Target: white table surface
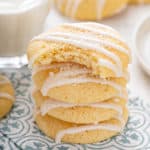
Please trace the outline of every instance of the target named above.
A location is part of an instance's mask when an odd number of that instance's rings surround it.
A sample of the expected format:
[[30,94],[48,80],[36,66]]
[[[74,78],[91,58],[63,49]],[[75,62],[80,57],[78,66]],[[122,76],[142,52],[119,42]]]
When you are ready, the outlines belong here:
[[[128,6],[128,8],[121,13],[117,15],[99,22],[109,25],[118,30],[122,35],[127,42],[130,47],[132,51],[132,64],[130,67],[131,78],[130,79],[129,88],[133,94],[139,96],[146,101],[150,103],[150,76],[149,76],[144,72],[139,64],[135,54],[136,49],[134,47],[134,35],[136,30],[138,26],[146,16],[150,15],[150,5],[143,5],[139,6],[135,5],[136,6]],[[69,22],[78,22],[74,20],[72,20],[61,15],[53,9],[51,9],[51,11],[47,19],[45,27],[45,30],[47,30],[59,24]]]

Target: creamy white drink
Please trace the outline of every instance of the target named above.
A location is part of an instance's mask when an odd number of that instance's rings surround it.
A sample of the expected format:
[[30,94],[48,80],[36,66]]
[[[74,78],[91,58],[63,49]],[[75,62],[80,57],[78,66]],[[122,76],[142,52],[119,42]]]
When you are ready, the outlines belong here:
[[[33,37],[41,32],[47,15],[48,15],[49,11],[49,0],[0,0],[0,58],[6,57],[10,57],[21,56],[25,54],[25,51],[28,43]],[[0,64],[2,63],[2,59],[0,59]]]

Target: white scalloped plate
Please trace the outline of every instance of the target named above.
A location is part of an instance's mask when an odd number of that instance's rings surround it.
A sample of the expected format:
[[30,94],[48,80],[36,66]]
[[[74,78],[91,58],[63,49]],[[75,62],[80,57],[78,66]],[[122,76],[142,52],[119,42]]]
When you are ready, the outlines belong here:
[[141,65],[147,74],[148,73],[150,76],[150,15],[144,19],[137,29],[135,36],[135,40],[136,52],[137,57]]

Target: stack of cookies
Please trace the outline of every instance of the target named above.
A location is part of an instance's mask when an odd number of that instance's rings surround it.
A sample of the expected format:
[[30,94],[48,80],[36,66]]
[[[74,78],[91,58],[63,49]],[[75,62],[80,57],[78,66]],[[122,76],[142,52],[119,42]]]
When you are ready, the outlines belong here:
[[128,98],[126,86],[128,81],[128,65],[130,61],[130,51],[127,45],[121,38],[118,32],[110,27],[101,24],[86,22],[88,23],[83,23],[65,24],[52,29],[48,32],[34,38],[31,42],[28,49],[28,57],[32,72],[33,87],[32,96],[36,106],[35,120],[40,129],[48,136],[54,139],[58,144],[62,141],[72,143],[92,143],[104,140],[116,135],[122,131],[128,119],[127,99]]

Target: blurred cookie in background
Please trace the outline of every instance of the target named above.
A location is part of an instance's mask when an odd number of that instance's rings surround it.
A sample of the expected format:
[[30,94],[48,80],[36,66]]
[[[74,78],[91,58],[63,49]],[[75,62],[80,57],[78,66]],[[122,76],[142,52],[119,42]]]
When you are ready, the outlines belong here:
[[115,2],[114,4],[114,0],[75,0],[55,0],[56,8],[64,15],[74,19],[81,20],[101,20],[101,19],[109,17],[114,15],[120,12],[125,9],[128,3],[128,0],[115,0]]

